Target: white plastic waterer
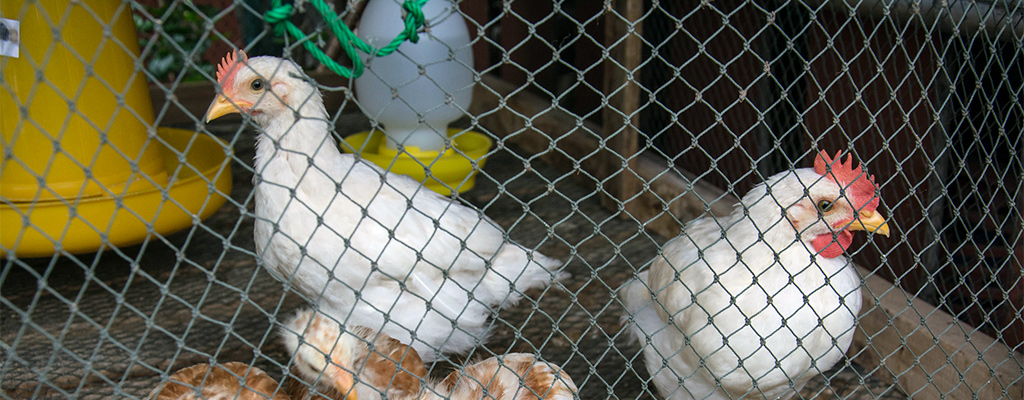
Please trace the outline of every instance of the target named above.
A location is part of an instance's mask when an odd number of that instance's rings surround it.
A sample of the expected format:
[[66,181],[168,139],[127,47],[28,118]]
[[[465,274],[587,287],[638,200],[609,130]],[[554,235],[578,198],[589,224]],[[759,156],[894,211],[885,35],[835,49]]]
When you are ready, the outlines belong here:
[[[467,27],[455,4],[449,0],[430,0],[424,4],[425,30],[420,33],[418,43],[404,42],[394,54],[379,58],[368,55],[365,60],[366,70],[355,82],[357,98],[367,115],[382,124],[387,138],[382,145],[381,152],[393,152],[402,147],[410,154],[443,152],[448,144],[448,124],[465,114],[472,100],[472,88],[474,83],[473,62]],[[403,10],[398,0],[373,0],[368,3],[358,25],[358,35],[369,44],[377,48],[385,46],[403,30]]]
[[[364,112],[383,127],[383,134],[378,130],[349,135],[342,145],[342,150],[358,152],[361,157],[395,173],[404,174],[421,181],[430,189],[446,195],[468,190],[474,186],[476,173],[483,167],[493,142],[488,135],[473,131],[449,128],[450,123],[466,114],[472,100],[474,77],[472,53],[466,24],[452,0],[429,0],[423,7],[425,22],[417,43],[405,42],[392,54],[379,57],[368,55],[364,58],[365,72],[355,80],[356,96]],[[386,46],[404,29],[404,13],[399,0],[371,0],[364,11],[357,32],[361,39],[377,49]]]

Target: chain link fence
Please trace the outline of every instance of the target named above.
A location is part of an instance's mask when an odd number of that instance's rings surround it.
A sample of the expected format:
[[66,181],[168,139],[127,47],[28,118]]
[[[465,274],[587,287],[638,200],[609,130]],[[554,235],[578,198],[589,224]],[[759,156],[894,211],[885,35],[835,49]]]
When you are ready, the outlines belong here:
[[[1024,61],[1024,6],[1015,1],[859,0],[569,1],[545,2],[461,0],[457,9],[468,25],[469,44],[449,51],[472,53],[473,99],[452,128],[477,132],[491,141],[472,190],[464,180],[446,184],[454,203],[492,220],[506,242],[562,260],[566,279],[511,291],[524,299],[503,309],[485,303],[488,340],[427,366],[429,375],[439,379],[473,361],[515,352],[528,353],[562,368],[579,389],[578,398],[663,398],[643,351],[652,344],[631,338],[622,285],[652,268],[673,236],[701,241],[684,227],[697,216],[727,218],[738,198],[779,172],[810,166],[819,150],[848,152],[876,178],[881,213],[889,217],[891,236],[857,235],[847,249],[859,275],[864,301],[855,329],[832,336],[848,336],[853,345],[833,367],[810,367],[810,380],[796,398],[1022,398],[1024,394],[1024,138]],[[264,131],[251,117],[206,122],[207,106],[221,92],[216,65],[232,49],[294,60],[323,92],[329,130],[335,139],[382,127],[351,79],[341,78],[320,64],[303,43],[310,42],[347,68],[353,66],[328,22],[355,27],[368,5],[363,1],[294,1],[285,19],[309,36],[296,41],[264,18],[284,3],[260,0],[16,1],[0,3],[0,101],[3,261],[0,277],[0,395],[4,398],[143,398],[176,371],[194,364],[240,362],[260,368],[279,381],[292,376],[295,362],[281,340],[281,321],[329,295],[325,288],[306,289],[301,278],[273,272],[253,228],[291,222],[261,217],[255,186],[265,181],[257,150]],[[410,199],[394,224],[429,212]],[[682,388],[706,375],[678,371]],[[310,259],[319,242],[295,237]],[[365,224],[386,222],[365,209]],[[380,237],[381,244],[400,236],[396,228]],[[388,256],[359,255],[375,266]],[[320,4],[338,15],[325,23]],[[410,56],[402,51],[367,63]],[[330,202],[357,201],[331,192]],[[387,185],[366,190],[380,199]],[[413,11],[395,14],[396,24]]]

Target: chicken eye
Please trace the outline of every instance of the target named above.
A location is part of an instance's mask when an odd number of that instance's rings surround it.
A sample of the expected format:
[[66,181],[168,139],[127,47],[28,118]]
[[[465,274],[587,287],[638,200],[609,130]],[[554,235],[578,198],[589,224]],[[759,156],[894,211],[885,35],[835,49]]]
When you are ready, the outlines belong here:
[[825,212],[831,211],[831,210],[833,206],[833,202],[826,200],[820,200],[817,204],[818,211]]
[[254,79],[250,85],[250,86],[253,91],[260,91],[264,89],[265,87],[265,82],[261,79]]

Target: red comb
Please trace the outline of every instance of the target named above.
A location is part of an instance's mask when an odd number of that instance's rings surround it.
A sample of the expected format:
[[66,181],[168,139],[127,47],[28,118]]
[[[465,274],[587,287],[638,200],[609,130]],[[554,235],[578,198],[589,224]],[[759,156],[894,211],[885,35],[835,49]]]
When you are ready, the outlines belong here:
[[235,76],[241,65],[247,63],[247,55],[242,50],[234,50],[223,58],[217,69],[217,79],[222,88],[232,88],[233,86]]
[[868,175],[860,166],[854,167],[852,155],[847,153],[847,159],[845,163],[841,160],[842,151],[838,151],[834,158],[830,157],[826,151],[821,150],[814,164],[814,170],[819,174],[834,180],[847,191],[848,196],[853,200],[854,205],[860,208],[867,208],[872,210],[877,207],[879,200],[875,193],[877,188],[873,175]]

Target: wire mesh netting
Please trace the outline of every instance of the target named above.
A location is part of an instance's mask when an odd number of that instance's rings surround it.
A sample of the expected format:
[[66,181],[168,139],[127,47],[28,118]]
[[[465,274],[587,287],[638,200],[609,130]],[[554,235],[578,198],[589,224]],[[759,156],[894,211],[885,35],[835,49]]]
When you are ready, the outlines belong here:
[[[1024,146],[1022,117],[1024,6],[1014,1],[794,1],[768,0],[556,2],[462,1],[78,0],[0,2],[1,251],[0,288],[0,394],[5,398],[144,398],[170,381],[210,399],[216,382],[233,384],[222,395],[345,398],[344,388],[364,398],[786,398],[1024,398]],[[410,46],[372,56],[402,31],[435,58],[423,62]],[[203,363],[224,366],[227,376],[203,371],[194,382],[174,372]],[[402,62],[411,67],[412,77],[388,80]],[[439,75],[462,73],[466,79],[445,87]],[[382,171],[420,175],[426,185]],[[326,320],[296,318],[309,308]],[[444,175],[462,166],[477,175]],[[393,122],[404,111],[411,123]]]

